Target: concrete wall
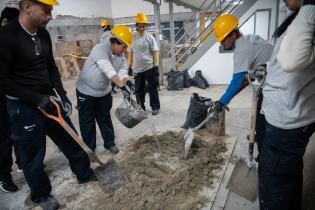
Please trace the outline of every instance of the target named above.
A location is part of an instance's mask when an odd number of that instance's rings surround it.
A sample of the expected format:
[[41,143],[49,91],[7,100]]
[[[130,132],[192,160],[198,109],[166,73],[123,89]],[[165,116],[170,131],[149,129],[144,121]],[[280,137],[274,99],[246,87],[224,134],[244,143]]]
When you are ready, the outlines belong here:
[[[208,50],[196,63],[189,71],[190,75],[193,76],[196,70],[202,70],[203,75],[207,79],[210,84],[229,84],[232,77],[233,69],[233,54],[229,53],[219,54],[219,46],[220,45],[216,44]],[[257,9],[266,9],[271,8],[271,20],[270,39],[275,29],[277,2],[276,0],[260,0],[255,3],[253,7],[249,10],[243,16],[240,21],[241,22],[248,19]]]

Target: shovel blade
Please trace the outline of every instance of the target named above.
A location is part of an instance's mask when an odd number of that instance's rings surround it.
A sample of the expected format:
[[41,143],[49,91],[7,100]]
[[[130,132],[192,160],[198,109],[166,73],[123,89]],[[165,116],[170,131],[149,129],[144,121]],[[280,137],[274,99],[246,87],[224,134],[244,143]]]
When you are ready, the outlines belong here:
[[184,136],[184,147],[183,145],[184,151],[184,159],[186,159],[188,154],[191,147],[192,142],[194,137],[194,134],[191,128],[189,128]]
[[122,171],[115,160],[113,159],[112,159],[102,166],[99,166],[94,170],[100,186],[104,192],[108,193],[112,193],[128,183],[128,180],[126,176]]
[[231,176],[228,182],[227,187],[229,190],[244,198],[249,201],[253,202],[256,200],[258,193],[258,179],[257,170],[256,166],[249,168],[245,159],[240,159],[236,164]]

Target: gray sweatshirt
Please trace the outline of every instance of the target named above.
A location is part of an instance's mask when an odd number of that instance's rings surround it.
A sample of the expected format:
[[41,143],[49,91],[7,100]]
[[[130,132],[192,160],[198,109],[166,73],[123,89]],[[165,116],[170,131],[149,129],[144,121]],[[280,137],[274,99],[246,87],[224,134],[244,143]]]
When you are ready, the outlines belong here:
[[[265,115],[267,122],[274,126],[284,129],[293,129],[305,126],[315,122],[315,60],[313,55],[309,57],[305,55],[312,55],[314,48],[314,39],[315,17],[315,6],[303,6],[296,18],[285,33],[277,41],[271,60],[267,67],[267,75],[265,85],[263,89],[263,97],[264,95],[262,110]],[[281,54],[278,54],[281,46],[285,47],[286,51],[282,50]],[[291,59],[301,58],[292,64]],[[293,40],[289,43],[283,43],[286,39]],[[300,27],[307,27],[307,30],[300,30]]]
[[80,73],[79,78],[76,85],[77,90],[86,95],[97,97],[102,97],[106,95],[111,92],[111,78],[116,75],[121,79],[128,77],[127,72],[127,64],[126,59],[124,55],[118,56],[112,54],[111,49],[111,44],[108,36],[107,40],[103,43],[96,44],[93,48],[85,63],[83,68]]

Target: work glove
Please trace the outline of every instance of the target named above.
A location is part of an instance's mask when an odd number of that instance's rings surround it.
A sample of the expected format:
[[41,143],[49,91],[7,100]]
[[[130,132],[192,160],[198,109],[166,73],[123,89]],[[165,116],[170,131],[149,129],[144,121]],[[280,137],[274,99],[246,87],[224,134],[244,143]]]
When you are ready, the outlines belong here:
[[303,5],[315,5],[315,1],[313,0],[304,0]]
[[132,67],[128,67],[128,74],[129,76],[133,76],[133,72]]
[[69,99],[66,94],[61,94],[60,97],[62,103],[61,105],[64,112],[66,116],[70,116],[72,113],[72,104],[70,100]]
[[156,66],[155,65],[152,69],[157,77],[159,77],[159,68]]
[[130,97],[130,93],[125,86],[124,86],[120,88],[122,91],[122,95],[123,95],[125,99],[129,99]]
[[131,94],[135,93],[135,86],[129,79],[126,83],[126,84],[130,90],[130,93],[133,93]]
[[51,99],[49,95],[40,95],[38,98],[38,103],[37,105],[49,114],[56,115],[57,111],[56,107],[55,106],[51,100]]
[[219,120],[219,114],[223,109],[226,106],[219,101],[216,101],[213,108],[210,109],[210,119],[209,121],[213,123],[217,123]]

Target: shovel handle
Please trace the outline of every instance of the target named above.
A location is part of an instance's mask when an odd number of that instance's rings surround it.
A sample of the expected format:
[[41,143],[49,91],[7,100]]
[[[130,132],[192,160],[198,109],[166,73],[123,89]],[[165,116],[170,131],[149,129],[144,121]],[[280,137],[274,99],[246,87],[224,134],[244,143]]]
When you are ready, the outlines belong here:
[[57,116],[50,114],[47,112],[42,108],[38,106],[38,109],[47,117],[57,122],[63,127],[65,127],[66,122],[65,122],[63,118],[62,119],[61,110],[59,105],[51,96],[50,99],[56,108],[57,110]]
[[37,108],[47,117],[55,121],[61,125],[64,129],[79,145],[88,155],[92,160],[93,161],[97,162],[99,165],[103,166],[105,165],[94,153],[84,142],[82,138],[77,134],[76,134],[70,126],[66,123],[61,114],[61,112],[59,104],[51,97],[50,99],[55,106],[57,110],[57,116],[47,113],[45,110],[40,107]]

